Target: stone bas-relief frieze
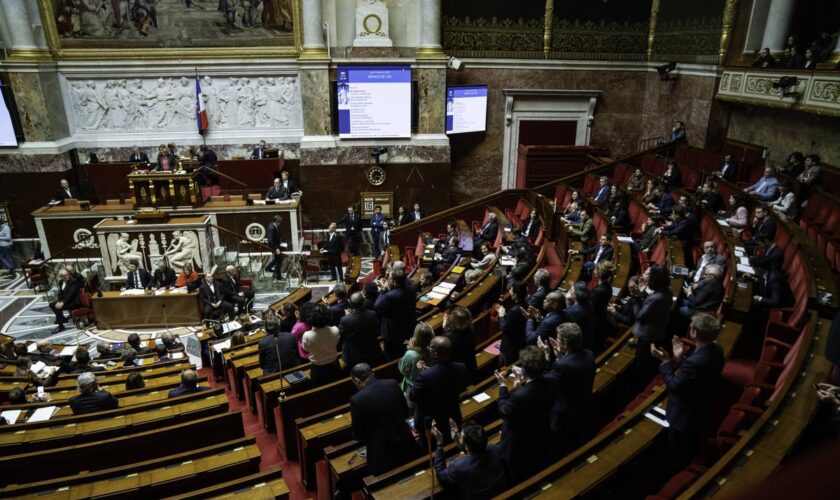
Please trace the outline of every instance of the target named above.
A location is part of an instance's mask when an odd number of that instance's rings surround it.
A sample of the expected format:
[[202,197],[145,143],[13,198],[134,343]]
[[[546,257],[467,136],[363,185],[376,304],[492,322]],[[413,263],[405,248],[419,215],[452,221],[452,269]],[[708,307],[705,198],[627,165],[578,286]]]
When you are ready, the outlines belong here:
[[[71,128],[75,133],[189,131],[196,129],[196,94],[195,77],[171,78],[152,79],[124,79],[69,81]],[[297,129],[301,127],[302,117],[299,86],[297,76],[261,77],[216,77],[204,76],[200,81],[210,124],[210,130]]]

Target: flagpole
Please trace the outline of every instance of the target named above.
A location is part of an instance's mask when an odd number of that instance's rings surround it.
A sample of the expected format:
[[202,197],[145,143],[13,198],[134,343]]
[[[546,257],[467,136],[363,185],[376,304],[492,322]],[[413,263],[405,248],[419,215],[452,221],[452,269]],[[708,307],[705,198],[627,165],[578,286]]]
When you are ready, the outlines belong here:
[[[202,131],[201,130],[200,134],[202,138],[202,143],[206,148],[206,129]],[[197,66],[194,66],[194,71],[197,85],[200,85],[199,78],[197,70]],[[200,103],[197,102],[196,112],[196,116],[197,120],[200,120],[200,115],[199,117],[200,109]],[[203,99],[203,90],[200,95],[197,96],[197,99]]]

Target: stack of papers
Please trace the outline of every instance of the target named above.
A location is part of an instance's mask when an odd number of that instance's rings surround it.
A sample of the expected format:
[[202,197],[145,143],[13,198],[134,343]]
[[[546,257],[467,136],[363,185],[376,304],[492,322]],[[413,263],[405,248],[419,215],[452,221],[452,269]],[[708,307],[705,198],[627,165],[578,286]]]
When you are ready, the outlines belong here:
[[224,323],[222,326],[223,333],[229,333],[242,328],[242,326],[239,322],[234,320],[235,321],[227,322],[229,323]]
[[45,421],[50,420],[53,414],[57,410],[57,406],[48,406],[39,408],[31,415],[27,421],[28,423],[35,422]]
[[122,295],[128,296],[137,295],[144,295],[146,290],[142,289],[130,289],[128,290],[124,290],[119,294]]
[[626,236],[619,236],[621,235],[617,236],[617,240],[621,243],[633,243],[634,241],[632,237]]
[[490,399],[492,398],[487,394],[483,392],[473,396],[472,399],[476,401],[477,403],[481,403]]
[[445,299],[448,295],[448,293],[441,293],[434,291],[430,291],[427,295],[430,299],[437,300],[439,301]]
[[750,266],[749,265],[737,264],[736,268],[737,272],[753,275],[755,274],[754,269]]
[[212,346],[215,351],[215,352],[220,354],[223,350],[229,348],[231,344],[231,341],[232,340],[228,339],[224,341],[217,343]]
[[75,346],[66,346],[60,351],[59,355],[62,356],[72,356],[75,352],[77,348],[77,346],[73,345]]
[[0,413],[0,417],[4,418],[8,424],[14,424],[17,420],[19,416],[22,412],[22,410],[19,409],[15,410],[10,410],[4,411]]

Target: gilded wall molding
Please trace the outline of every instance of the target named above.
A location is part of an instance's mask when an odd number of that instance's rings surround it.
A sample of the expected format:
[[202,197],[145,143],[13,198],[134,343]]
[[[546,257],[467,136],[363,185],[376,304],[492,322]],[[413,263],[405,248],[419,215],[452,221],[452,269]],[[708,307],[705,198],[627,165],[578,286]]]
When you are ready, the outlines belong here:
[[[717,94],[717,98],[721,100],[769,107],[803,111],[821,115],[840,116],[840,75],[835,73],[793,72],[781,72],[735,69],[726,69],[721,77]],[[789,89],[797,95],[782,96],[781,89],[773,88],[773,83],[784,77],[797,76],[798,84],[793,89]]]
[[655,35],[658,16],[660,4],[660,0],[652,0],[647,42],[647,51],[646,53],[648,62],[652,60],[655,40]]
[[63,47],[53,9],[52,0],[37,0],[46,39],[53,59],[58,60],[85,59],[90,60],[119,59],[123,58],[148,60],[153,59],[198,59],[221,58],[254,58],[277,57],[291,58],[298,57],[302,43],[302,34],[301,0],[292,0],[293,31],[292,35],[293,45],[277,46],[259,46],[249,45],[246,38],[241,44],[222,47],[172,47],[150,48],[73,48]]

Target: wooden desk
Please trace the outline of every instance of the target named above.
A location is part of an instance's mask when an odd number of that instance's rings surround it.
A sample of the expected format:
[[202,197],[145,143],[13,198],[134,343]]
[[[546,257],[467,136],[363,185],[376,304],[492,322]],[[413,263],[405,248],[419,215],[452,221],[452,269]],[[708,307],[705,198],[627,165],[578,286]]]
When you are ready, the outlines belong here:
[[118,292],[105,291],[102,297],[91,297],[99,328],[130,328],[139,327],[194,326],[201,323],[201,316],[198,306],[197,293],[178,294],[168,293],[157,295],[122,295]]
[[138,208],[143,207],[171,206],[172,207],[184,206],[197,207],[201,202],[197,179],[199,172],[152,172],[135,172],[128,175],[129,189],[133,205]]

